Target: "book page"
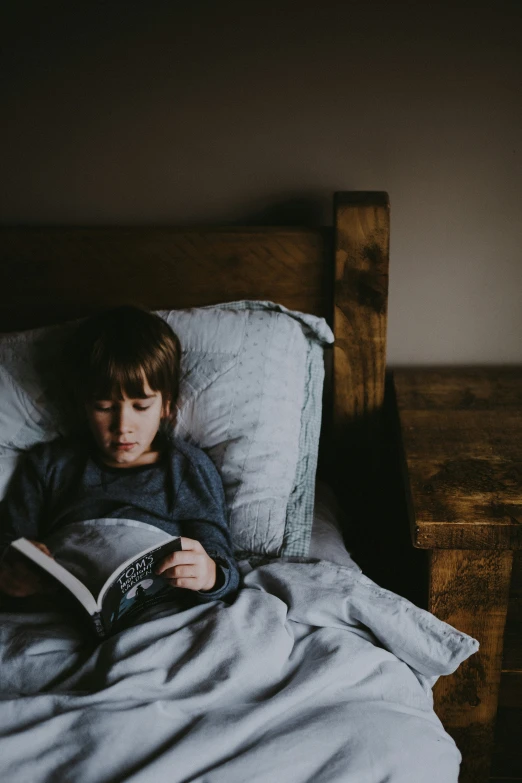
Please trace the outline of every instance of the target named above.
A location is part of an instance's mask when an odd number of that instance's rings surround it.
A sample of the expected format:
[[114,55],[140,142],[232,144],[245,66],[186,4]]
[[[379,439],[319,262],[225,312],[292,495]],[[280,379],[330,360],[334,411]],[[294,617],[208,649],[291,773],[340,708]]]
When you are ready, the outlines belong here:
[[94,614],[97,610],[97,604],[93,596],[84,584],[55,560],[47,555],[32,543],[26,539],[19,539],[11,543],[11,546],[29,558],[64,585],[80,602],[90,615]]
[[169,534],[151,525],[134,520],[109,518],[98,518],[69,524],[53,532],[45,538],[45,542],[58,562],[80,580],[97,600],[103,587],[113,574],[119,571],[124,563],[135,557],[146,549],[157,547],[173,539]]

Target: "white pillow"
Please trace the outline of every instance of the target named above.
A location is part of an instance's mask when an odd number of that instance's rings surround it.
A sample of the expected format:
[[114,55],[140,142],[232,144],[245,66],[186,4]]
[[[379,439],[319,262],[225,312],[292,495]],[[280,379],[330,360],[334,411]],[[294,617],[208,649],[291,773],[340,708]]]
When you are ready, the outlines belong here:
[[[323,346],[334,338],[324,319],[291,311],[269,302],[238,302],[204,308],[160,312],[180,338],[183,352],[177,435],[206,450],[222,476],[229,513],[233,545],[237,556],[307,556],[313,520],[314,487],[321,414],[321,401],[324,372]],[[0,492],[5,489],[19,452],[41,441],[50,440],[70,430],[71,407],[62,390],[60,357],[65,341],[77,324],[67,324],[0,337]]]

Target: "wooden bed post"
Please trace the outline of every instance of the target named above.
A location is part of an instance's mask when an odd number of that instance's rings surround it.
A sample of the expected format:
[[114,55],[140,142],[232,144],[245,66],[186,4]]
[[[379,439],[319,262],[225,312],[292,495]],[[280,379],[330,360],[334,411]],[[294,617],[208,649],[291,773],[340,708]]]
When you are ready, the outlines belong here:
[[336,462],[341,474],[339,480],[341,489],[349,485],[363,495],[377,461],[377,445],[380,428],[385,386],[389,248],[389,200],[386,192],[340,192],[335,194],[334,237],[335,269],[333,330],[335,336],[333,366],[333,404],[332,437]]

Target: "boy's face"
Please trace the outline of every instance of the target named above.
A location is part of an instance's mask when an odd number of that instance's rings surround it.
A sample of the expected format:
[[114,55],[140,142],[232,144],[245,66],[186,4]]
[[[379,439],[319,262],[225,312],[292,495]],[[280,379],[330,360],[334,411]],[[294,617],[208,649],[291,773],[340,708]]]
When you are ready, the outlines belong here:
[[158,431],[161,419],[170,413],[170,402],[163,403],[161,392],[153,392],[145,380],[144,385],[144,397],[133,399],[124,396],[124,400],[96,400],[86,403],[85,408],[90,429],[104,462],[111,467],[130,467],[157,462],[160,453],[152,448],[152,443]]

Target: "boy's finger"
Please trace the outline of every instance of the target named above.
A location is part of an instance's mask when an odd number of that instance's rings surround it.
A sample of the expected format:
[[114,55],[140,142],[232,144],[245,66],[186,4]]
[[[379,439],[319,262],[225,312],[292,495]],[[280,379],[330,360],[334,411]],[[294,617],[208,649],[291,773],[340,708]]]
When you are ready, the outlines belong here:
[[199,541],[185,537],[180,537],[182,548],[183,551],[190,550],[198,552],[204,551],[202,545]]
[[196,578],[200,576],[196,568],[192,565],[184,565],[180,566],[178,565],[173,568],[169,569],[165,572],[165,576],[170,579],[183,577],[186,578]]
[[43,552],[43,553],[52,558],[53,556],[48,547],[42,542],[40,542],[35,540],[31,540],[31,543]]
[[194,564],[197,554],[190,550],[186,551],[179,551],[169,554],[161,561],[160,561],[155,570],[155,574],[160,574],[169,568],[179,565],[187,565]]
[[199,587],[199,583],[196,577],[181,577],[179,578],[170,578],[167,580],[172,587],[176,587],[183,588],[191,590],[197,590]]

